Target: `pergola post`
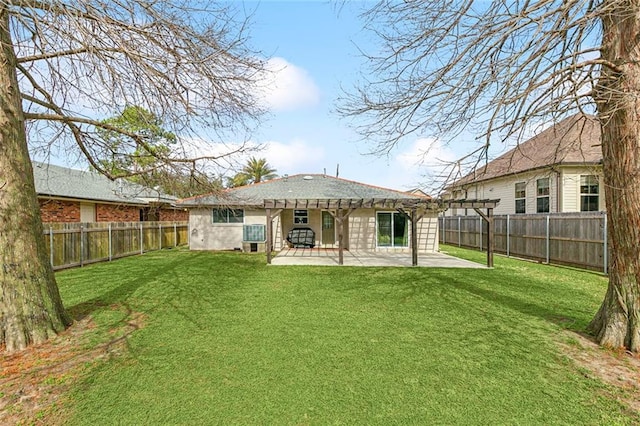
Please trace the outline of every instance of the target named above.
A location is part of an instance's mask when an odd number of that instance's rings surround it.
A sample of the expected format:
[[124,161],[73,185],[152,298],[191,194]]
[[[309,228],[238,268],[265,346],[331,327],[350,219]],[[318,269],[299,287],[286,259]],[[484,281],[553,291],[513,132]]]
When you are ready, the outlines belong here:
[[418,232],[417,227],[418,221],[417,212],[417,208],[412,208],[410,217],[411,223],[411,240],[412,262],[412,266],[418,266],[418,240],[417,236]]
[[337,210],[336,220],[338,228],[338,235],[339,261],[339,265],[343,265],[344,261],[344,257],[343,252],[344,248],[343,239],[343,221],[344,217],[342,208]]
[[272,231],[272,222],[271,209],[266,207],[266,245],[265,247],[267,259],[267,264],[271,264],[272,256],[272,238],[273,240]]
[[493,208],[487,208],[487,214],[483,213],[479,208],[473,208],[482,218],[487,224],[487,267],[493,267],[494,238],[494,228],[493,224],[494,220],[493,215]]

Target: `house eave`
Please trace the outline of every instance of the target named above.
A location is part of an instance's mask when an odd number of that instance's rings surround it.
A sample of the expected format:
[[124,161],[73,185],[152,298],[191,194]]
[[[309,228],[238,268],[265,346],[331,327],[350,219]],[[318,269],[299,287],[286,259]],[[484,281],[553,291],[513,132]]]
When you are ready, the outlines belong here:
[[597,162],[562,162],[516,171],[502,174],[486,178],[476,179],[461,183],[455,182],[446,188],[446,191],[450,191],[456,188],[493,181],[499,179],[511,177],[547,169],[555,169],[561,167],[577,167],[582,166],[587,167],[598,166],[602,166],[602,160]]

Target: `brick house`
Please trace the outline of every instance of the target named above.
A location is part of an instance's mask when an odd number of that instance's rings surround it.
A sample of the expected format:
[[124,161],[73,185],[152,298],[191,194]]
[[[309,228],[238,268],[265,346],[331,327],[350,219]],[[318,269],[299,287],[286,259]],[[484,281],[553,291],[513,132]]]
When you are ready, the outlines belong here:
[[112,181],[98,173],[82,171],[33,161],[34,178],[43,222],[126,222],[149,221],[188,221],[188,211],[175,206],[176,198],[153,189],[122,180]]

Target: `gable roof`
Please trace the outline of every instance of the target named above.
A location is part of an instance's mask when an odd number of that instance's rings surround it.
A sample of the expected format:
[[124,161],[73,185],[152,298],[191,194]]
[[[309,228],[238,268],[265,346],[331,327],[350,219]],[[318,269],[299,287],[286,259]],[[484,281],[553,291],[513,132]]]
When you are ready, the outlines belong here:
[[33,168],[36,192],[40,196],[68,198],[95,201],[113,202],[125,204],[146,205],[151,202],[174,203],[177,198],[143,186],[121,179],[113,181],[96,172],[77,170],[39,162],[33,162]]
[[363,199],[412,200],[429,201],[430,197],[426,197],[395,190],[374,186],[340,178],[333,177],[321,174],[314,174],[306,175],[297,175],[279,178],[255,184],[229,189],[219,194],[211,194],[188,198],[179,201],[180,205],[185,207],[194,206],[234,205],[241,206],[262,206],[266,200],[334,200],[338,199],[349,200]]
[[578,114],[563,120],[526,141],[482,167],[453,183],[452,187],[478,182],[541,168],[559,165],[593,165],[602,163],[602,153],[600,143],[600,125],[597,119],[592,116]]

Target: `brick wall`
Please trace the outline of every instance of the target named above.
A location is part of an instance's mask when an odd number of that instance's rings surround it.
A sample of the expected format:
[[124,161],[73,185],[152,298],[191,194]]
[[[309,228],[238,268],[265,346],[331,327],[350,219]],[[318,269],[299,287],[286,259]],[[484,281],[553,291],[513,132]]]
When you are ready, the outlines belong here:
[[140,207],[120,205],[100,204],[96,204],[96,221],[101,222],[136,222],[140,220]]
[[[81,217],[80,210],[80,202],[59,200],[39,199],[40,209],[43,223],[59,223],[64,222],[75,223],[80,222]],[[140,220],[140,213],[141,207],[120,205],[102,204],[96,204],[96,222],[136,222]],[[161,209],[157,211],[159,221],[188,221],[188,212],[180,209]]]
[[161,221],[188,221],[188,211],[184,210],[176,209],[160,209],[158,213],[159,219]]
[[44,222],[80,222],[80,202],[56,200],[39,199],[40,209],[42,220]]

